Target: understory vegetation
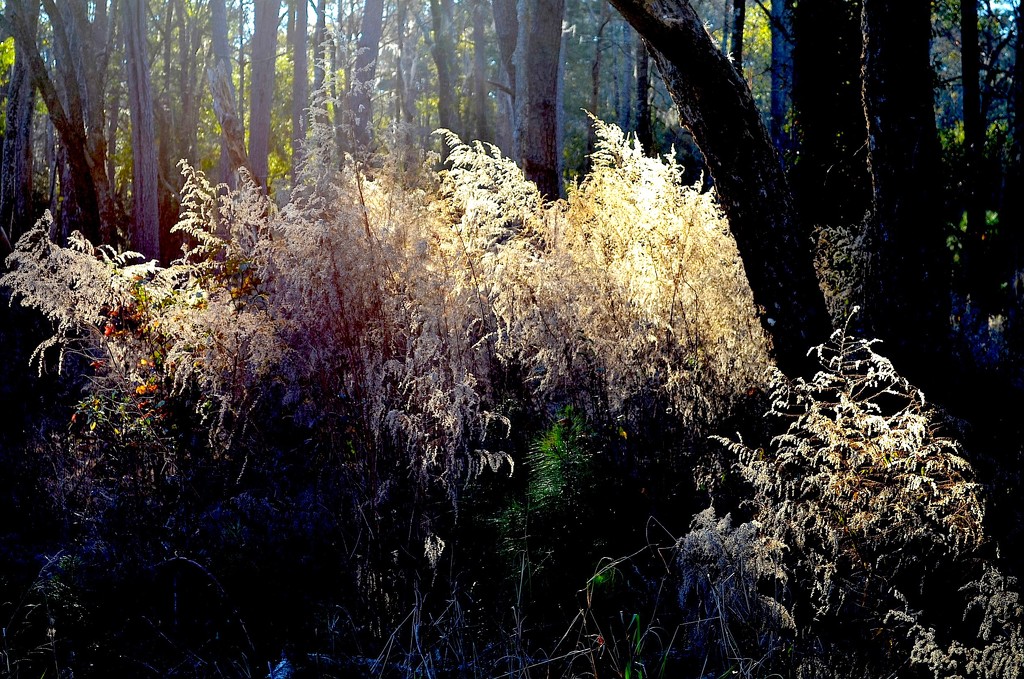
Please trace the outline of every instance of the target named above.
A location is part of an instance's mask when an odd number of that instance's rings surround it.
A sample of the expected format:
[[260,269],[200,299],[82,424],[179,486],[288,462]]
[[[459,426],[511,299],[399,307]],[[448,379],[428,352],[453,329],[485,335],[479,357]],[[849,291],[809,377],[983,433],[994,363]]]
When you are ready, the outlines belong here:
[[313,109],[303,164],[287,205],[273,205],[252,181],[230,192],[183,163],[182,257],[166,267],[92,244],[79,234],[57,245],[45,219],[20,240],[1,282],[15,304],[37,311],[53,328],[32,355],[33,387],[49,395],[25,440],[2,451],[16,471],[5,488],[25,522],[9,530],[2,577],[0,668],[10,676],[300,677],[305,676],[883,677],[1018,677],[1024,660],[1019,591],[985,529],[985,495],[957,438],[956,423],[937,410],[867,341],[841,330],[815,352],[821,367],[813,379],[791,380],[774,369],[735,243],[712,195],[686,185],[675,161],[648,158],[618,128],[595,121],[599,139],[590,174],[552,204],[496,149],[442,132],[449,154],[440,173],[402,148],[365,164],[338,161],[333,131]]

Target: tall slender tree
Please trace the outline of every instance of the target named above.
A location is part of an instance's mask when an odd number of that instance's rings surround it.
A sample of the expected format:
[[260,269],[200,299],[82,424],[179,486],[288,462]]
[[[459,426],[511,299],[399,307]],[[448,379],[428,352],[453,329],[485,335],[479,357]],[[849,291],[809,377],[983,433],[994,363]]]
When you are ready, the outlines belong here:
[[[431,52],[437,72],[438,98],[438,117],[440,127],[459,132],[458,117],[455,98],[454,75],[454,47],[452,39],[451,10],[450,0],[429,0],[432,31],[431,35],[432,43]],[[442,158],[446,157],[447,149],[442,146]]]
[[273,100],[277,46],[277,37],[280,19],[280,0],[254,0],[254,22],[252,46],[252,73],[250,90],[249,143],[249,157],[255,181],[266,188],[268,179],[271,124],[271,115]]
[[985,226],[984,207],[981,200],[981,178],[985,131],[985,123],[982,107],[980,85],[980,52],[978,22],[978,0],[961,0],[961,50],[964,139],[964,202],[967,221],[967,240],[962,259],[968,289],[975,295],[981,291],[979,271],[981,267],[978,258]]
[[358,150],[364,151],[368,149],[371,143],[372,113],[371,92],[375,78],[383,28],[384,0],[366,0],[357,47],[351,87],[349,94],[350,112],[353,118],[353,136]]
[[742,73],[743,63],[744,34],[746,13],[746,0],[733,0],[731,23],[731,35],[729,55],[735,67]]
[[474,132],[477,139],[487,141],[493,141],[488,112],[488,91],[486,74],[487,70],[487,47],[486,42],[485,19],[487,12],[487,5],[486,0],[474,0],[472,7],[473,72],[473,106]]
[[295,0],[295,18],[292,36],[293,70],[292,105],[292,165],[293,177],[300,158],[301,145],[305,137],[306,123],[305,112],[309,104],[309,75],[307,49],[308,45],[308,0]]
[[519,149],[519,159],[526,178],[535,182],[543,195],[552,200],[561,194],[562,184],[559,169],[558,102],[563,20],[565,0],[521,0],[515,54],[515,97],[514,121]]
[[638,38],[636,42],[636,53],[635,57],[636,65],[636,132],[638,140],[645,152],[654,154],[654,143],[650,105],[649,56],[645,42]]
[[145,0],[125,0],[124,12],[127,78],[132,134],[132,195],[133,199],[132,222],[132,247],[149,259],[161,259],[160,238],[158,184],[158,166],[156,148],[153,142],[155,134],[149,63],[146,44],[147,38]]
[[773,141],[784,156],[788,156],[792,149],[792,136],[788,130],[789,124],[789,114],[792,102],[793,68],[792,0],[772,0],[770,10],[771,42],[771,66],[770,129]]
[[927,0],[903,0],[897,3],[880,0],[863,0],[863,100],[867,121],[874,210],[871,224],[873,265],[866,281],[867,318],[871,331],[886,342],[888,352],[912,378],[927,380],[927,373],[948,355],[949,282],[943,226],[934,192],[938,154],[929,53],[931,33],[931,3]]
[[[3,162],[0,174],[0,252],[10,251],[12,242],[29,226],[28,222],[32,219],[32,188],[33,154],[32,141],[35,99],[28,62],[29,56],[24,45],[16,41],[15,46],[15,57],[10,74],[5,128],[3,139]],[[26,22],[28,30],[34,34],[37,28],[39,13],[37,4],[33,4],[27,8]]]

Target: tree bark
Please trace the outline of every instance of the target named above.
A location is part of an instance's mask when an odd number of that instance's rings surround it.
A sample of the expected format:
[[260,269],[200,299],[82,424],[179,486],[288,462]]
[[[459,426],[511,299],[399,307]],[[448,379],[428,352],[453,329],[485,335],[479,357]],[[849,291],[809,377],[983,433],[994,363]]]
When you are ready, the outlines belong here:
[[487,141],[494,141],[488,118],[488,92],[486,74],[486,64],[487,60],[486,49],[485,24],[486,0],[475,0],[472,9],[473,70],[474,92],[473,113],[475,135],[478,140]]
[[[20,43],[15,42],[15,58],[11,71],[8,95],[6,124],[3,141],[3,161],[0,185],[0,257],[11,251],[11,243],[27,230],[33,217],[32,210],[32,183],[33,161],[32,139],[35,99],[26,50]],[[29,8],[27,19],[29,30],[34,34],[37,28],[39,14],[37,4]]]
[[982,292],[986,277],[981,274],[979,261],[983,244],[982,239],[985,229],[985,215],[980,193],[982,164],[985,135],[985,124],[981,102],[980,81],[980,55],[977,0],[961,0],[961,49],[964,139],[964,203],[967,220],[967,237],[961,260],[967,290],[975,294]]
[[730,60],[718,50],[693,7],[685,0],[611,0],[614,5],[646,41],[680,112],[681,119],[698,143],[714,179],[720,203],[728,217],[741,254],[756,303],[762,308],[762,325],[773,340],[779,367],[789,373],[801,373],[812,366],[806,356],[807,348],[828,338],[829,326],[824,301],[814,273],[809,236],[798,219],[778,156],[746,84]]
[[371,130],[372,125],[371,92],[376,74],[376,69],[383,27],[383,15],[384,5],[383,0],[366,0],[357,50],[350,94],[350,111],[353,117],[353,134],[358,151],[365,152],[369,149],[372,141]]
[[771,126],[771,135],[776,147],[786,159],[792,151],[792,136],[788,130],[789,116],[792,100],[793,74],[793,40],[791,14],[791,0],[771,0],[771,96],[770,100]]
[[729,54],[735,68],[741,73],[743,68],[743,55],[745,18],[746,10],[746,0],[733,0],[731,35],[731,42]]
[[562,185],[559,169],[558,122],[559,75],[562,39],[562,21],[566,0],[519,0],[519,27],[515,53],[515,72],[530,77],[515,77],[514,123],[519,143],[519,161],[527,179],[536,183],[542,195],[549,199],[557,199],[561,193]]
[[615,68],[614,72],[616,88],[616,122],[620,129],[626,132],[631,131],[632,96],[634,89],[634,71],[632,58],[634,54],[633,42],[634,32],[627,23],[620,23],[619,28],[621,42],[615,52]]
[[[594,43],[595,47],[594,56],[591,67],[591,89],[589,111],[593,116],[600,116],[600,88],[603,57],[605,49],[604,32],[611,19],[608,3],[601,3],[601,11]],[[591,165],[591,158],[596,148],[596,127],[590,123],[588,130],[586,168],[589,173]]]
[[[795,157],[791,175],[801,216],[809,226],[847,226],[862,223],[871,208],[871,179],[867,164],[867,127],[862,100],[861,73],[862,34],[860,0],[815,0],[796,4],[792,15],[794,38],[793,102],[795,123],[799,136],[799,155]],[[821,26],[830,26],[828,31],[821,30]]]
[[519,147],[518,132],[514,123],[515,109],[516,75],[515,52],[519,29],[519,20],[515,0],[492,0],[492,10],[499,51],[503,89],[499,91],[497,104],[499,115],[499,126],[498,130],[499,144],[505,156],[515,159],[519,159]]
[[326,76],[325,67],[327,43],[326,24],[326,0],[318,0],[316,11],[317,15],[314,31],[314,72],[313,91],[319,91],[322,87]]
[[650,102],[649,57],[646,44],[642,39],[637,39],[636,44],[636,132],[638,141],[646,154],[654,154],[654,146],[653,131],[651,121]]
[[148,259],[161,259],[160,244],[158,162],[154,141],[155,135],[153,112],[153,102],[149,77],[145,0],[125,0],[124,10],[127,78],[132,130],[133,179],[132,184],[133,207],[132,222],[132,247]]
[[279,23],[280,0],[254,0],[254,30],[252,44],[252,72],[250,88],[249,143],[249,158],[255,181],[264,188],[268,188],[268,164],[270,147],[271,115],[273,100],[278,27]]
[[933,384],[936,379],[927,377],[937,364],[948,365],[949,272],[942,222],[936,207],[938,152],[929,53],[931,30],[931,3],[927,0],[864,0],[862,13],[863,49],[863,102],[868,123],[869,159],[873,189],[874,212],[871,227],[873,261],[866,282],[866,319],[871,332],[885,341],[885,348],[912,380],[920,376],[919,384]]
[[79,86],[79,78],[75,72],[72,56],[74,49],[65,23],[53,0],[43,0],[55,34],[55,47],[62,55],[61,72],[65,86],[65,104],[40,54],[28,12],[22,0],[8,0],[5,15],[0,15],[0,28],[8,32],[23,49],[33,86],[43,100],[54,128],[60,138],[68,171],[62,185],[62,199],[58,219],[64,230],[79,229],[93,242],[108,242],[115,226],[115,215],[105,171],[105,140],[102,135],[97,139],[88,135],[87,120]]
[[[213,80],[214,69],[218,69],[225,74],[226,90],[221,96],[231,101],[230,108],[234,113],[235,107],[234,87],[231,78],[231,47],[228,36],[228,21],[225,0],[211,0],[211,27],[214,64],[208,72],[208,78],[210,82],[211,92],[215,88]],[[238,166],[233,166],[229,150],[229,143],[226,136],[222,134],[219,166],[219,180],[230,186],[234,186],[234,172]],[[217,97],[214,96],[214,106],[219,122],[221,115],[218,108]],[[243,135],[242,133],[244,152],[244,132]],[[222,102],[221,109],[225,108]],[[221,125],[223,130],[223,121]]]
[[[451,40],[452,28],[450,18],[450,7],[443,6],[441,0],[430,0],[429,4],[432,30],[432,41],[431,52],[437,72],[438,80],[438,105],[439,127],[457,132],[462,132],[458,128],[458,120],[455,108],[455,93],[453,81],[454,59],[454,47]],[[443,161],[447,156],[447,146],[442,144],[441,155]]]
[[293,54],[292,123],[292,171],[294,180],[297,167],[301,159],[301,150],[306,130],[306,110],[309,104],[309,79],[307,50],[308,16],[307,8],[308,0],[296,0],[292,48]]

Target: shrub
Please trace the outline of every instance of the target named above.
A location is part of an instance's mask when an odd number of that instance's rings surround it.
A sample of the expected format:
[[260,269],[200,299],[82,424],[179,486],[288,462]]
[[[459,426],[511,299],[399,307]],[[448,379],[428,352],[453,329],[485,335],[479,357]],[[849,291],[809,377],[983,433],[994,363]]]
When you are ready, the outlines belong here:
[[[891,672],[908,661],[939,676],[1015,676],[1020,664],[1020,610],[1013,583],[1005,580],[992,560],[984,558],[983,495],[956,441],[943,434],[942,418],[926,404],[923,394],[898,374],[888,360],[875,351],[873,342],[851,337],[841,327],[826,344],[814,349],[822,369],[809,381],[790,381],[778,372],[772,381],[770,417],[785,425],[768,447],[755,448],[719,438],[737,457],[736,468],[751,490],[746,503],[758,525],[762,543],[754,551],[760,561],[774,562],[783,553],[785,590],[777,590],[776,601],[796,623],[797,664],[812,674],[826,671],[836,676]],[[717,531],[731,540],[740,529]],[[745,580],[739,577],[729,588],[735,592]],[[864,637],[876,640],[867,646],[855,642]],[[972,629],[979,611],[982,623]]]

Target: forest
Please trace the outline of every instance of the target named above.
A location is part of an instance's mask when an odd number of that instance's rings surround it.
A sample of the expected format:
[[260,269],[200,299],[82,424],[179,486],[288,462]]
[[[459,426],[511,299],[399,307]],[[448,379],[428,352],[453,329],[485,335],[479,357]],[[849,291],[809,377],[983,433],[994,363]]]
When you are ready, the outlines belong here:
[[0,675],[14,679],[399,677],[699,679],[1024,678],[1024,551],[1024,208],[1024,4],[996,0],[0,0]]

